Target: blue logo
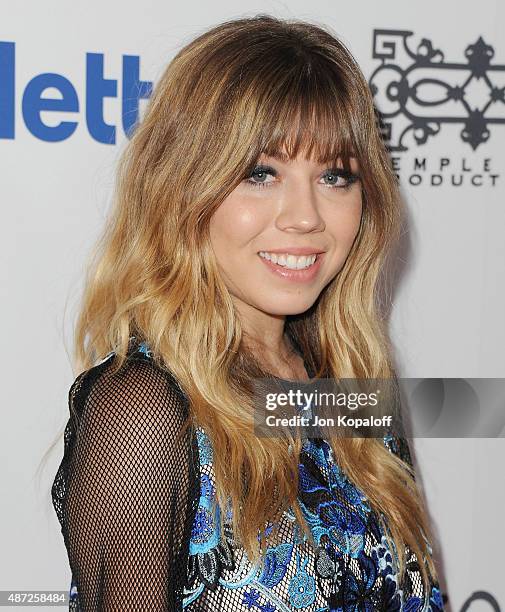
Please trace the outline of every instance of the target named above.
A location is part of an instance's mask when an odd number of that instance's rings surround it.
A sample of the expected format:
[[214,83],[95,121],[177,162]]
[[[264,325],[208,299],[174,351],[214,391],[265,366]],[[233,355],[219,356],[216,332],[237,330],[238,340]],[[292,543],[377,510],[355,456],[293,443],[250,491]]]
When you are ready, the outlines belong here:
[[[87,130],[95,141],[106,144],[116,144],[116,126],[106,123],[104,117],[104,99],[118,97],[118,80],[104,77],[104,55],[99,53],[86,53],[85,88],[85,100],[80,102],[76,89],[69,79],[60,74],[49,72],[34,76],[26,85],[21,94],[16,90],[15,75],[15,42],[0,42],[0,139],[15,139],[17,96],[20,95],[22,118],[27,129],[34,137],[47,142],[59,142],[68,139],[75,131],[78,125],[78,120],[63,120],[55,125],[47,125],[41,117],[41,113],[52,112],[79,113],[83,104]],[[131,136],[139,117],[139,101],[151,97],[153,82],[140,80],[140,57],[132,55],[122,55],[121,114],[122,128],[127,137]],[[55,89],[59,92],[59,97],[43,95],[48,88]]]

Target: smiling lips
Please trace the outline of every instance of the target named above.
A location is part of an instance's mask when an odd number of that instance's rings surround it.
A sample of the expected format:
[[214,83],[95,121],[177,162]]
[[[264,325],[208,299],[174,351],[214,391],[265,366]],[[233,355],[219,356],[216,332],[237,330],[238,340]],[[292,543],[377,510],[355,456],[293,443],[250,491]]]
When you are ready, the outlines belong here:
[[263,251],[259,252],[260,257],[280,266],[293,270],[305,269],[311,266],[316,261],[317,254],[303,255],[296,255],[288,253],[279,253],[281,254]]
[[305,281],[312,280],[316,274],[320,266],[324,251],[310,247],[299,247],[285,250],[264,251],[260,251],[258,255],[271,271],[284,278],[289,280],[300,281]]

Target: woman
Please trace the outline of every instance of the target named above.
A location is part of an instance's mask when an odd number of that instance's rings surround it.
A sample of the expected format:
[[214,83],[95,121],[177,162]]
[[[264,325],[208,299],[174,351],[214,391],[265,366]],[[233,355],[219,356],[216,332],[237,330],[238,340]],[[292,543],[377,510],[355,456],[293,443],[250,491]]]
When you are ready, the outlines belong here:
[[114,206],[88,279],[76,332],[76,359],[80,373],[69,393],[71,415],[65,434],[65,454],[53,486],[53,501],[60,520],[72,571],[71,608],[85,610],[282,610],[443,609],[431,552],[429,524],[416,483],[405,438],[309,438],[257,437],[252,428],[251,380],[261,377],[304,381],[314,378],[394,378],[389,347],[376,304],[377,281],[386,250],[398,234],[400,214],[397,185],[376,125],[373,104],[365,79],[348,50],[328,30],[306,23],[262,15],[225,22],[199,36],[176,55],[158,82],[145,113],[121,159]]

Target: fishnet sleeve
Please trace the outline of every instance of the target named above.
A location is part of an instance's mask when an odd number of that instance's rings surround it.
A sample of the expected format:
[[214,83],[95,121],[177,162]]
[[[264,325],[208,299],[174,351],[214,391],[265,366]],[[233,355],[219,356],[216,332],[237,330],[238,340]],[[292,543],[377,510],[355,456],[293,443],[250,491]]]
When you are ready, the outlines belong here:
[[[444,608],[445,595],[442,594],[438,578],[431,579],[428,592],[423,590],[419,564],[419,560],[409,547],[406,545],[407,568],[406,577],[402,585],[403,595],[406,602],[411,597],[417,599],[422,592],[429,607],[427,608],[433,612],[442,612]],[[417,481],[415,467],[412,459],[409,442],[405,429],[402,410],[401,407],[395,414],[394,423],[383,438],[384,444],[389,451],[402,459],[413,471],[412,475],[415,481]],[[430,541],[427,540],[429,553],[432,557],[433,551]]]
[[[394,419],[393,423],[386,433],[383,439],[384,444],[388,450],[399,457],[409,466],[414,469],[413,461],[411,455],[409,442],[405,432],[402,409],[400,405],[394,413]],[[413,476],[415,480],[415,471]]]
[[124,369],[113,377],[107,367],[79,382],[79,390],[73,390],[77,420],[69,422],[70,433],[67,437],[65,456],[55,483],[56,510],[59,514],[72,573],[78,592],[78,610],[165,611],[182,610],[182,590],[186,576],[185,572],[195,494],[191,428],[181,432],[187,414],[186,403],[165,373],[143,358],[132,358]]

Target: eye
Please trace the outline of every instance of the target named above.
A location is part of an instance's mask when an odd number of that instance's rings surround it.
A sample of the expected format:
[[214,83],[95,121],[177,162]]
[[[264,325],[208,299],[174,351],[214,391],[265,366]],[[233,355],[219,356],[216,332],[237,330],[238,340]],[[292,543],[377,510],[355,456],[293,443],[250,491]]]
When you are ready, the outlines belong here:
[[328,180],[328,182],[323,184],[329,188],[344,189],[349,189],[360,178],[358,174],[353,173],[343,168],[333,168],[328,170],[323,174],[322,178]]
[[[348,189],[360,178],[358,174],[353,173],[343,168],[329,168],[321,177],[328,182],[322,183],[327,187],[337,189]],[[276,180],[268,180],[268,177],[276,177],[278,173],[273,167],[259,164],[255,166],[251,173],[243,180],[246,184],[254,188],[262,188],[271,186]]]
[[278,174],[275,169],[269,166],[261,165],[256,165],[249,176],[245,180],[246,183],[253,187],[265,187],[275,181],[268,181],[267,178],[269,175],[274,177]]

